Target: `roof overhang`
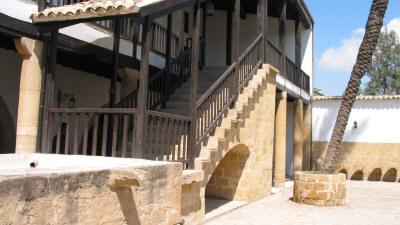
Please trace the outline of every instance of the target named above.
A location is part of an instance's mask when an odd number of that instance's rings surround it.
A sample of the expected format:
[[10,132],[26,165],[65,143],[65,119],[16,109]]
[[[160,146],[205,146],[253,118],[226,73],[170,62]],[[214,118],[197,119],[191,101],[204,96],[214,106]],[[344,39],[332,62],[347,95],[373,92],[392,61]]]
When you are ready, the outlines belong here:
[[[104,20],[127,17],[134,17],[141,18],[149,16],[153,19],[157,18],[194,4],[195,0],[91,0],[64,6],[47,8],[40,12],[31,15],[32,23],[40,26],[42,31],[52,30],[84,22]],[[202,0],[199,2],[203,2],[207,0]]]

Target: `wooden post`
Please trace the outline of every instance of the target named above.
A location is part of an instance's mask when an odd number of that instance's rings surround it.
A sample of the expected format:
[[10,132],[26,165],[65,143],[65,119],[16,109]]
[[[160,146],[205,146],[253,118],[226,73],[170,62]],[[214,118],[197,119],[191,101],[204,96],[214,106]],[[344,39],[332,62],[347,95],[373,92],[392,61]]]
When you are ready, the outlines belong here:
[[[300,23],[299,19],[296,19],[295,30],[295,63],[297,71],[296,72],[296,78],[294,79],[298,80],[301,79],[301,40]],[[301,81],[300,83],[302,83]]]
[[232,63],[232,1],[230,0],[228,4],[227,16],[226,35],[226,65],[230,66]]
[[237,94],[238,89],[239,77],[239,52],[240,24],[240,0],[236,0],[235,3],[234,15],[233,22],[233,54],[235,62],[235,71],[233,88],[233,92],[235,93],[237,99],[238,92]]
[[263,37],[264,43],[264,63],[267,63],[268,55],[268,42],[269,38],[268,31],[268,0],[263,0],[264,4],[263,6],[264,8],[264,27],[263,31],[264,33]]
[[131,22],[132,20],[132,38],[133,50],[132,54],[133,60],[135,60],[137,55],[138,36],[139,34],[139,26],[132,17]]
[[138,114],[136,122],[136,151],[132,155],[140,158],[144,156],[145,150],[146,139],[147,129],[147,118],[146,113],[147,105],[148,83],[149,59],[149,53],[151,46],[151,39],[153,30],[151,26],[151,22],[149,17],[147,16],[143,25],[142,42],[141,62],[140,67],[140,81],[138,99]]
[[192,48],[191,71],[191,78],[190,82],[191,86],[190,99],[190,105],[191,121],[189,139],[189,153],[188,151],[189,168],[194,168],[194,159],[196,156],[196,131],[197,111],[196,104],[198,92],[198,75],[199,43],[200,19],[200,0],[196,0],[196,5],[197,7],[195,12],[194,19],[192,38]]
[[169,96],[170,88],[169,90],[170,82],[170,72],[171,52],[171,43],[172,23],[172,14],[168,14],[167,25],[167,29],[166,48],[166,58],[165,62],[166,74],[165,83],[163,89],[164,89],[163,92],[164,96],[162,104],[162,108],[166,108],[167,95],[168,96]]
[[279,23],[279,45],[281,53],[280,64],[280,73],[285,75],[286,77],[286,55],[285,50],[286,48],[285,44],[286,40],[286,16],[287,4],[286,0],[282,0],[282,5]]
[[51,61],[47,64],[48,66],[47,70],[49,72],[46,76],[45,86],[44,109],[43,121],[42,134],[42,152],[46,153],[50,153],[51,145],[51,139],[49,135],[48,128],[48,114],[49,110],[54,104],[54,83],[56,70],[57,52],[58,30],[51,32],[50,36],[50,40],[49,49],[47,60]]
[[[257,33],[260,34],[262,33],[263,35],[262,46],[264,46],[264,42],[266,41],[265,36],[265,30],[264,32],[265,26],[265,21],[264,16],[265,18],[265,11],[264,13],[265,8],[265,4],[266,0],[257,0]],[[264,48],[263,51],[261,51],[263,62],[265,62],[265,60],[264,55],[265,57]]]
[[118,18],[114,20],[114,31],[113,52],[113,57],[112,68],[113,70],[110,84],[109,105],[110,108],[114,107],[116,103],[116,86],[118,74],[119,60],[119,54],[120,38],[121,24],[121,20],[122,19]]
[[206,26],[207,20],[206,22],[207,14],[207,3],[206,1],[203,5],[203,10],[202,27],[202,33],[203,45],[201,51],[202,51],[201,54],[202,55],[201,60],[201,66],[203,67],[205,66],[206,52]]

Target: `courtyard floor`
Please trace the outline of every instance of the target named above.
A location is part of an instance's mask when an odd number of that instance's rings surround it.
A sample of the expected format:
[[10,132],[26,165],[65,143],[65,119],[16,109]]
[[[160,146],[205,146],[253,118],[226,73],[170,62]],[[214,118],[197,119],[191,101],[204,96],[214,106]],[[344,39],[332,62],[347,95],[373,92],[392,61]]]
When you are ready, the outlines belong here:
[[346,205],[341,207],[327,207],[325,208],[298,204],[291,201],[293,187],[289,187],[282,189],[276,194],[256,202],[249,204],[208,220],[203,224],[210,225],[284,225],[293,225],[297,224],[306,225],[316,224],[321,225],[343,225],[380,224],[391,225],[400,225],[400,183],[375,182],[355,181],[347,181],[347,192]]

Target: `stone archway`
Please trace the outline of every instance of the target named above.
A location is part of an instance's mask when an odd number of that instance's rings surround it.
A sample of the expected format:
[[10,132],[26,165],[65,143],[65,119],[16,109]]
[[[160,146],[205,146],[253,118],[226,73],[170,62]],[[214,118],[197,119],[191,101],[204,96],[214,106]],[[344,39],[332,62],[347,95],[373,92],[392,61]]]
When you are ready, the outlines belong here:
[[382,181],[387,182],[395,182],[397,177],[397,170],[394,168],[392,168],[388,170],[384,175],[382,179]]
[[359,180],[359,181],[363,180],[363,171],[361,170],[356,170],[358,171],[354,172],[350,179],[351,180]]
[[382,175],[382,170],[380,168],[376,168],[369,174],[368,179],[368,181],[381,181]]
[[12,116],[9,110],[2,97],[1,95],[0,98],[0,154],[9,153],[14,153],[15,149],[15,146],[16,134]]
[[242,200],[246,194],[244,190],[240,190],[239,183],[246,165],[246,163],[250,155],[249,149],[244,145],[238,145],[228,151],[220,162],[214,171],[209,181],[206,186],[205,192],[205,196],[209,198],[213,198],[231,200]]

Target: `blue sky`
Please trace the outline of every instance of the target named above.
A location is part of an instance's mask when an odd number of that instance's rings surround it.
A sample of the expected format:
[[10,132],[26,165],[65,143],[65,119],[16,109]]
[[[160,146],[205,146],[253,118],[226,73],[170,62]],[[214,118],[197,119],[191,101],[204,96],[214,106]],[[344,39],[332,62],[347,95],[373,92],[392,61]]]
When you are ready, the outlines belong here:
[[[314,30],[314,70],[314,74],[315,88],[321,89],[324,94],[329,95],[342,95],[347,85],[350,75],[352,66],[354,65],[357,51],[362,38],[372,0],[305,0],[306,3],[315,21]],[[400,0],[390,0],[384,21],[384,26],[387,26],[389,30],[394,30],[400,35]],[[363,79],[364,83],[368,79]]]

